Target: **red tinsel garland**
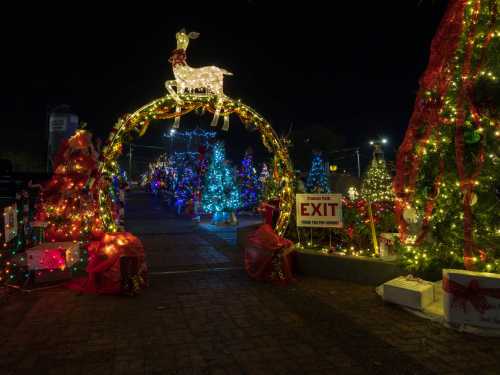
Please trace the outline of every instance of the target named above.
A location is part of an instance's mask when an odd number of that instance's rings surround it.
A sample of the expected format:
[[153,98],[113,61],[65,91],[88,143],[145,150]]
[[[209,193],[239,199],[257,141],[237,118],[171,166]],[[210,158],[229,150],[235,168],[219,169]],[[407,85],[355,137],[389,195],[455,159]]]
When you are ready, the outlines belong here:
[[[454,66],[450,62],[457,47],[462,29],[463,16],[465,8],[465,0],[452,0],[449,5],[431,45],[431,49],[428,67],[420,80],[420,88],[416,101],[414,110],[404,139],[398,151],[396,163],[397,172],[394,182],[394,188],[397,196],[395,212],[401,239],[406,240],[407,225],[403,217],[403,211],[413,196],[416,182],[417,173],[420,167],[421,157],[414,152],[414,144],[421,145],[426,143],[433,129],[432,125],[436,126],[442,104],[442,98],[450,83]],[[434,88],[437,92],[438,99],[426,99],[426,93]],[[424,134],[419,137],[419,131],[422,126],[426,127]]]

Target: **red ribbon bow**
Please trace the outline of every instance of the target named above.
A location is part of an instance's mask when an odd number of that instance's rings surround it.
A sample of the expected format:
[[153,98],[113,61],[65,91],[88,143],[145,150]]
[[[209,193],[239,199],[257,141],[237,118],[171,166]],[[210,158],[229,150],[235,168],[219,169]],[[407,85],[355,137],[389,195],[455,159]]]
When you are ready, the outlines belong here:
[[187,59],[186,55],[186,51],[183,49],[177,49],[172,51],[172,54],[168,61],[175,67],[177,65],[186,65],[186,59]]
[[466,287],[445,277],[443,280],[443,290],[452,295],[452,307],[456,303],[462,306],[464,313],[466,310],[466,305],[468,301],[479,313],[483,314],[487,310],[493,307],[487,301],[486,297],[490,297],[500,299],[500,289],[496,288],[481,288],[477,279],[472,279]]

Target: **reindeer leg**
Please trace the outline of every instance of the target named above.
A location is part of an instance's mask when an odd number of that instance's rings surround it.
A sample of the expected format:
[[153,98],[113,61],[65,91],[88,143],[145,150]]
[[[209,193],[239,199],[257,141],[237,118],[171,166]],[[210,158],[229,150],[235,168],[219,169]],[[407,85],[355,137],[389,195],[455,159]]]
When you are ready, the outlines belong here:
[[223,127],[222,125],[222,130],[227,131],[229,130],[229,114],[225,114],[224,116]]
[[218,126],[217,125],[220,115],[220,111],[222,106],[222,100],[219,98],[217,101],[216,108],[211,124],[212,127]]
[[182,110],[181,106],[184,102],[181,100],[179,95],[184,93],[186,88],[183,86],[179,86],[178,84],[177,89],[177,96],[178,100],[176,100],[177,103],[175,111],[176,115],[174,121],[173,128],[175,129],[179,128],[180,124],[180,118],[181,110]]
[[[222,106],[223,103],[226,96],[225,95],[223,92],[222,87],[222,77],[221,75],[220,82],[220,91],[218,95],[219,99],[220,106]],[[222,129],[224,131],[228,131],[229,129],[229,115],[227,112],[225,115],[224,113],[224,117]]]
[[165,86],[170,95],[172,96],[177,103],[182,105],[183,103],[182,99],[180,97],[177,92],[173,89],[174,86],[178,88],[176,80],[170,80],[165,82]]
[[180,118],[181,108],[178,104],[176,107],[175,113],[176,113],[174,121],[173,128],[178,129],[180,125]]

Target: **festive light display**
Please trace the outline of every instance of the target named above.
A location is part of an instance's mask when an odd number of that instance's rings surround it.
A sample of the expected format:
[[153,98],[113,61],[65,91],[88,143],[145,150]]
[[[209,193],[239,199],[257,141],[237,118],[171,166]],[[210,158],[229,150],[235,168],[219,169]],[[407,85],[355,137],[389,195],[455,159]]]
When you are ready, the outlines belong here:
[[171,155],[163,154],[157,159],[149,164],[149,168],[142,177],[142,186],[149,190],[155,194],[162,195],[164,200],[176,208],[178,214],[186,213],[187,215],[195,214],[201,198],[201,192],[207,167],[207,161],[205,157],[206,147],[200,146],[197,152],[177,152]]
[[361,188],[361,197],[366,200],[371,202],[386,201],[394,201],[394,194],[392,188],[392,179],[387,170],[384,159],[373,158],[368,170],[363,180]]
[[225,151],[223,142],[219,142],[214,145],[208,170],[205,177],[205,184],[202,199],[202,206],[204,211],[210,213],[214,214],[214,221],[218,221],[221,217],[221,213],[227,213],[236,211],[241,205],[241,200],[239,191],[234,178],[232,169],[225,159]]
[[98,167],[102,182],[98,190],[99,194],[99,210],[101,219],[107,230],[111,232],[118,231],[112,215],[112,202],[106,187],[106,182],[117,170],[117,159],[123,152],[123,143],[133,138],[134,134],[141,136],[145,133],[151,121],[177,118],[196,110],[214,113],[220,108],[220,115],[224,116],[225,120],[232,114],[237,115],[245,127],[259,131],[264,145],[268,151],[274,154],[275,166],[273,175],[278,185],[280,208],[279,218],[276,223],[275,230],[278,235],[283,235],[288,225],[294,202],[294,173],[287,146],[286,140],[278,138],[270,123],[254,110],[240,101],[231,99],[225,95],[222,99],[216,95],[208,93],[184,92],[175,93],[171,90],[170,94],[149,103],[140,108],[133,113],[122,116],[115,124],[103,148]]
[[307,192],[312,193],[329,193],[331,190],[329,184],[328,177],[325,168],[325,164],[320,153],[315,153],[313,156],[311,168],[308,175],[306,183]]
[[400,251],[406,266],[416,269],[437,268],[464,263],[466,268],[496,272],[500,272],[500,218],[498,184],[500,173],[498,152],[500,88],[499,82],[500,72],[500,32],[497,28],[498,0],[451,0],[432,43],[429,64],[421,79],[414,109],[405,137],[397,156],[397,172],[394,183],[396,195],[396,213],[401,240],[404,244]]
[[337,243],[337,252],[347,255],[360,256],[379,256],[373,245],[371,224],[373,219],[373,224],[378,234],[385,232],[394,232],[395,226],[394,206],[392,202],[388,201],[380,201],[371,203],[371,219],[369,211],[369,202],[364,199],[357,199],[351,200],[347,195],[343,199],[343,211],[342,211],[344,226],[340,233],[340,237]]
[[254,208],[258,203],[258,195],[261,188],[259,178],[253,164],[253,154],[249,151],[245,154],[239,173],[239,182],[242,205],[241,206],[242,209],[250,209]]

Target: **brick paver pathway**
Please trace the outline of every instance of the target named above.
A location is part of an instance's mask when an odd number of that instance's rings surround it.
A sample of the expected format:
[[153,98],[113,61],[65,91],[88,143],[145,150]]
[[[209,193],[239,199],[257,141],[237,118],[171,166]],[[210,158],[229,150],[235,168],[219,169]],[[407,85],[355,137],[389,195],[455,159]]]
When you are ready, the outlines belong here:
[[284,288],[249,281],[241,267],[241,253],[213,233],[201,230],[187,220],[175,220],[147,196],[140,194],[132,197],[129,208],[128,227],[140,236],[146,247],[152,275],[150,288],[136,298],[96,296],[80,296],[66,289],[58,288],[11,296],[0,304],[0,374],[118,374],[419,374],[498,374],[500,367],[500,339],[460,334],[382,303],[372,288],[344,282],[302,277],[296,285]]

